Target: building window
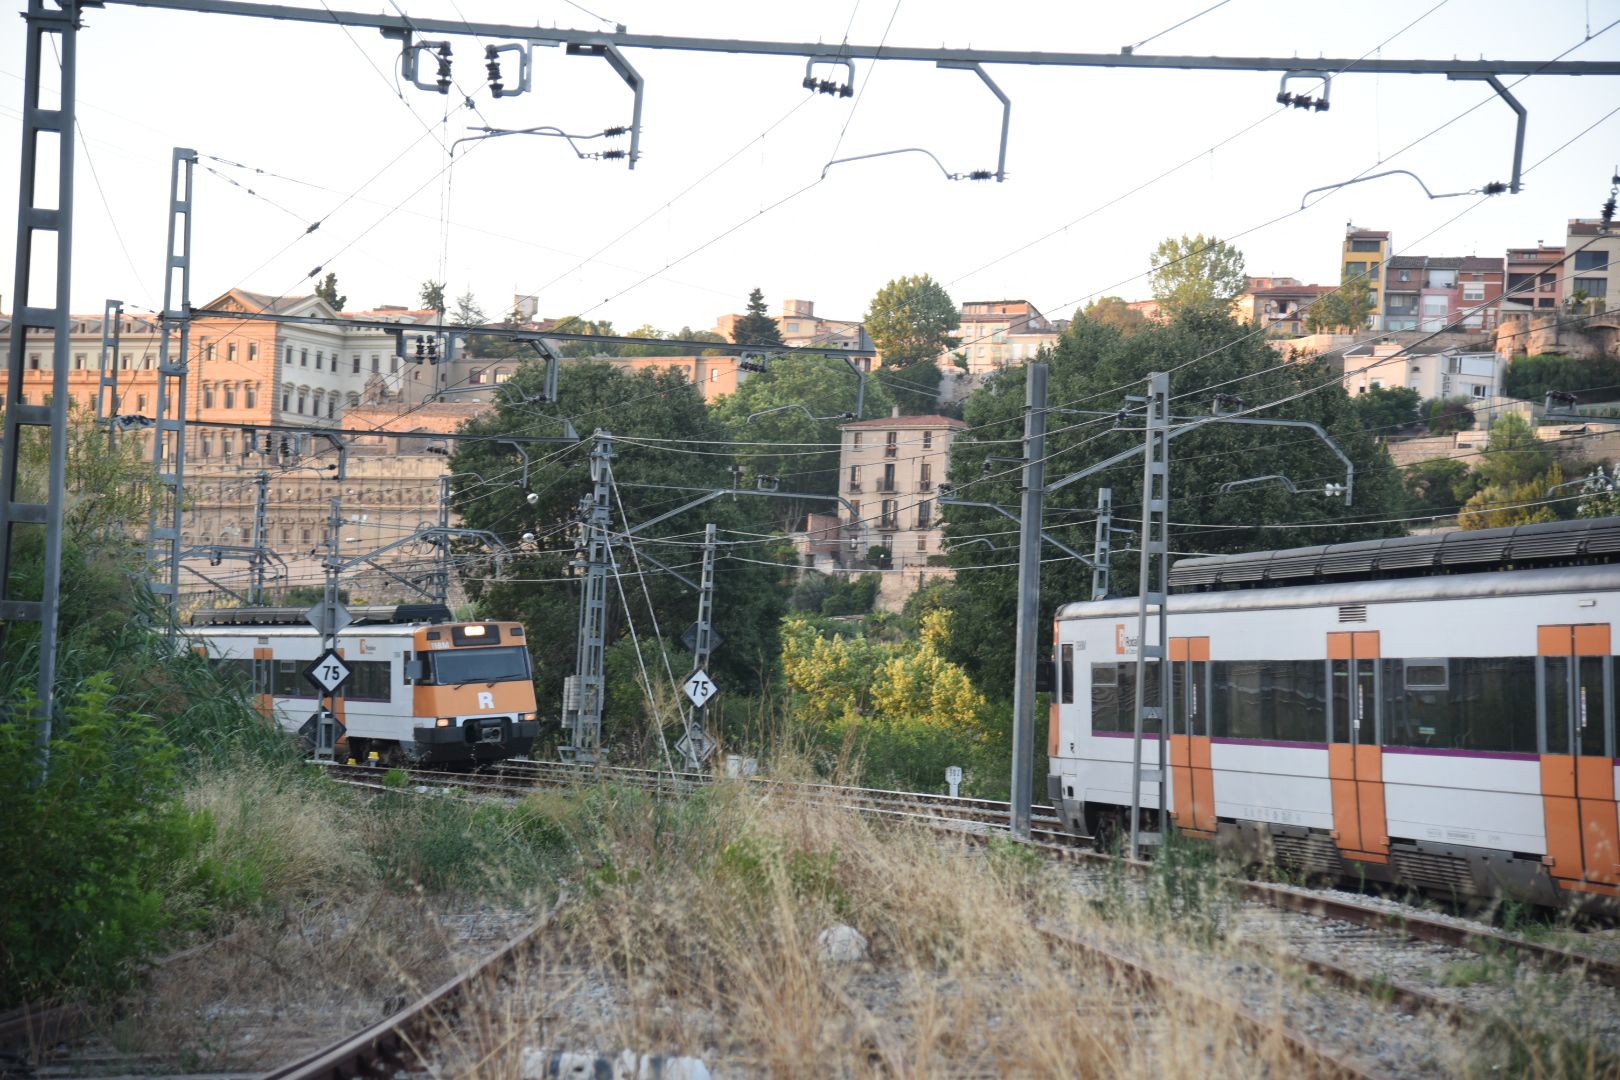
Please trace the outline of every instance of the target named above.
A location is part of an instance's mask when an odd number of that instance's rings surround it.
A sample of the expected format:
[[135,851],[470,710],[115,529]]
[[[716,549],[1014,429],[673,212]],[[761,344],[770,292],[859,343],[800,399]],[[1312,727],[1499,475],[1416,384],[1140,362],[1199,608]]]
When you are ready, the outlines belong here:
[[1463,284],[1463,299],[1466,301],[1482,301],[1485,299],[1483,282],[1468,282]]
[[234,448],[233,437],[229,435],[222,435],[221,440],[221,445],[222,455],[227,457],[230,456]]
[[247,384],[244,389],[245,401],[245,408],[252,409],[256,407],[256,384]]
[[[933,432],[925,431],[922,435],[922,448],[926,450],[932,448]],[[929,466],[925,465],[922,467],[926,470]]]
[[258,343],[249,341],[247,354],[249,362],[255,362],[259,359]]
[[324,370],[324,353],[317,349],[316,356],[316,361],[315,365],[317,370]]
[[39,353],[29,353],[28,366],[30,370],[40,370],[41,364],[41,358]]
[[327,418],[335,418],[335,410],[337,402],[336,393],[327,398]]
[[210,409],[214,408],[215,400],[214,386],[211,382],[203,385],[203,408]]
[[393,374],[398,372],[400,359],[397,355],[391,356],[390,373]]
[[216,345],[212,342],[205,342],[205,353],[207,361],[212,361],[216,359]]
[[120,359],[119,364],[122,369],[128,370],[131,366],[132,358],[131,354],[123,354]]
[[925,553],[927,549],[927,538],[919,536],[916,541],[916,550],[920,553]]
[[886,433],[886,442],[884,452],[884,456],[890,458],[897,457],[898,451],[898,432],[891,431]]
[[930,528],[932,524],[931,515],[931,502],[927,501],[923,501],[917,505],[917,529],[924,529]]
[[1576,272],[1595,271],[1606,271],[1609,263],[1609,252],[1602,250],[1589,250],[1575,252],[1574,268]]
[[236,342],[227,343],[227,361],[235,363],[238,358],[238,346]]
[[199,443],[199,456],[203,458],[207,458],[211,456],[212,448],[212,440],[211,436],[207,434],[203,434],[200,438]]
[[283,396],[281,402],[281,411],[286,412],[290,410],[290,391],[284,390]]
[[852,447],[859,448],[862,446],[862,432],[857,431],[852,433],[853,438],[852,443]]
[[147,404],[147,396],[144,394],[139,394],[136,399],[137,403],[137,413],[144,415]]
[[360,354],[354,354],[352,358],[352,373],[357,374],[361,372],[361,359]]
[[308,349],[300,349],[300,367],[308,367]]
[[1403,270],[1398,272],[1398,281],[1405,283],[1411,281],[1411,271]]
[[224,408],[233,410],[236,406],[236,392],[234,384],[227,384],[224,388]]
[[925,462],[919,466],[919,490],[924,491],[928,491],[932,489],[931,475],[931,463]]
[[1572,279],[1572,291],[1584,291],[1588,298],[1604,298],[1607,292],[1607,277],[1577,277]]
[[308,400],[308,392],[305,388],[298,391],[296,411],[300,415],[304,414],[306,405]]
[[1376,240],[1352,240],[1351,245],[1351,251],[1356,252],[1376,252],[1380,250],[1380,241]]
[[372,354],[371,359],[370,370],[372,374],[378,374],[380,370],[380,357],[376,354]]
[[861,491],[861,467],[858,465],[851,465],[849,473],[849,489],[853,491]]

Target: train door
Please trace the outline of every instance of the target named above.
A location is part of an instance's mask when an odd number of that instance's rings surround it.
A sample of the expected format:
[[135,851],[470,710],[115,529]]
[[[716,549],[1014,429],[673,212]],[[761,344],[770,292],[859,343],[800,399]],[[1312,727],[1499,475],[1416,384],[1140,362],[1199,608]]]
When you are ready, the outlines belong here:
[[1553,876],[1570,881],[1587,881],[1609,886],[1620,884],[1620,831],[1615,800],[1613,722],[1613,666],[1610,625],[1604,624],[1538,626],[1537,688],[1541,775],[1549,865]]
[[1382,776],[1380,713],[1380,636],[1378,631],[1330,632],[1327,637],[1329,692],[1329,769],[1336,844],[1348,857],[1371,862],[1387,862],[1389,848]]
[[1171,666],[1171,718],[1170,761],[1176,822],[1181,829],[1212,833],[1216,828],[1209,719],[1210,705],[1209,637],[1172,638],[1168,641]]

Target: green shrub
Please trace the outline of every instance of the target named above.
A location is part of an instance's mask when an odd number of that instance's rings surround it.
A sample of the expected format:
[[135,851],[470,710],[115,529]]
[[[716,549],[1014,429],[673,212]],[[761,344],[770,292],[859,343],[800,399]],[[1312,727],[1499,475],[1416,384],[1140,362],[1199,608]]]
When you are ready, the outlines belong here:
[[166,910],[163,883],[195,842],[202,827],[187,815],[179,799],[178,752],[159,732],[152,718],[114,708],[111,680],[97,674],[67,698],[51,742],[48,772],[40,779],[32,700],[26,696],[0,724],[0,895],[0,1006],[58,994],[114,991],[126,982],[136,962],[158,945],[173,915]]

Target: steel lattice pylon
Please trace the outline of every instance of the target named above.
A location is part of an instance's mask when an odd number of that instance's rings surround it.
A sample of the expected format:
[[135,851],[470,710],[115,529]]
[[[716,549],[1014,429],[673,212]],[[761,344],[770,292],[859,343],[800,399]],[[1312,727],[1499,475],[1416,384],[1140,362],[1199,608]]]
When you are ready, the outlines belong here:
[[[11,622],[33,622],[39,625],[37,692],[41,703],[37,736],[42,771],[48,763],[55,676],[67,458],[69,327],[70,322],[77,46],[81,7],[94,6],[74,0],[27,0],[26,44],[13,314],[7,358],[8,390],[0,451],[0,636]],[[46,403],[34,404],[23,401],[24,354],[30,329],[53,333],[52,393]],[[19,526],[43,530],[43,570],[37,599],[20,597],[15,592]],[[48,431],[48,460],[44,488],[37,496],[28,490],[21,468],[27,434],[41,429]],[[36,243],[45,238],[55,243],[43,253],[55,259],[55,279],[48,303],[38,302],[33,274]],[[55,198],[39,198],[40,136],[54,137],[57,156]],[[48,45],[60,59],[59,107],[50,110],[40,104]]]

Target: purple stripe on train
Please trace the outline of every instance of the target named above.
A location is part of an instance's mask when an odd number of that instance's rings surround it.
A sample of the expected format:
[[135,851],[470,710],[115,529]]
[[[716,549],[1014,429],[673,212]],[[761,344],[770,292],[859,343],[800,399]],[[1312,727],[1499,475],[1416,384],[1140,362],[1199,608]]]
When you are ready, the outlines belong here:
[[[1502,760],[1537,761],[1540,755],[1534,753],[1397,746],[1382,746],[1384,753],[1477,758]],[[1322,742],[1315,742],[1212,737],[1211,744],[1325,750],[1329,744]],[[1132,732],[1108,732],[1092,731],[1093,737],[1130,739],[1134,736]],[[1153,741],[1158,737],[1145,732],[1143,741]],[[1616,765],[1620,765],[1620,758],[1615,758]]]

